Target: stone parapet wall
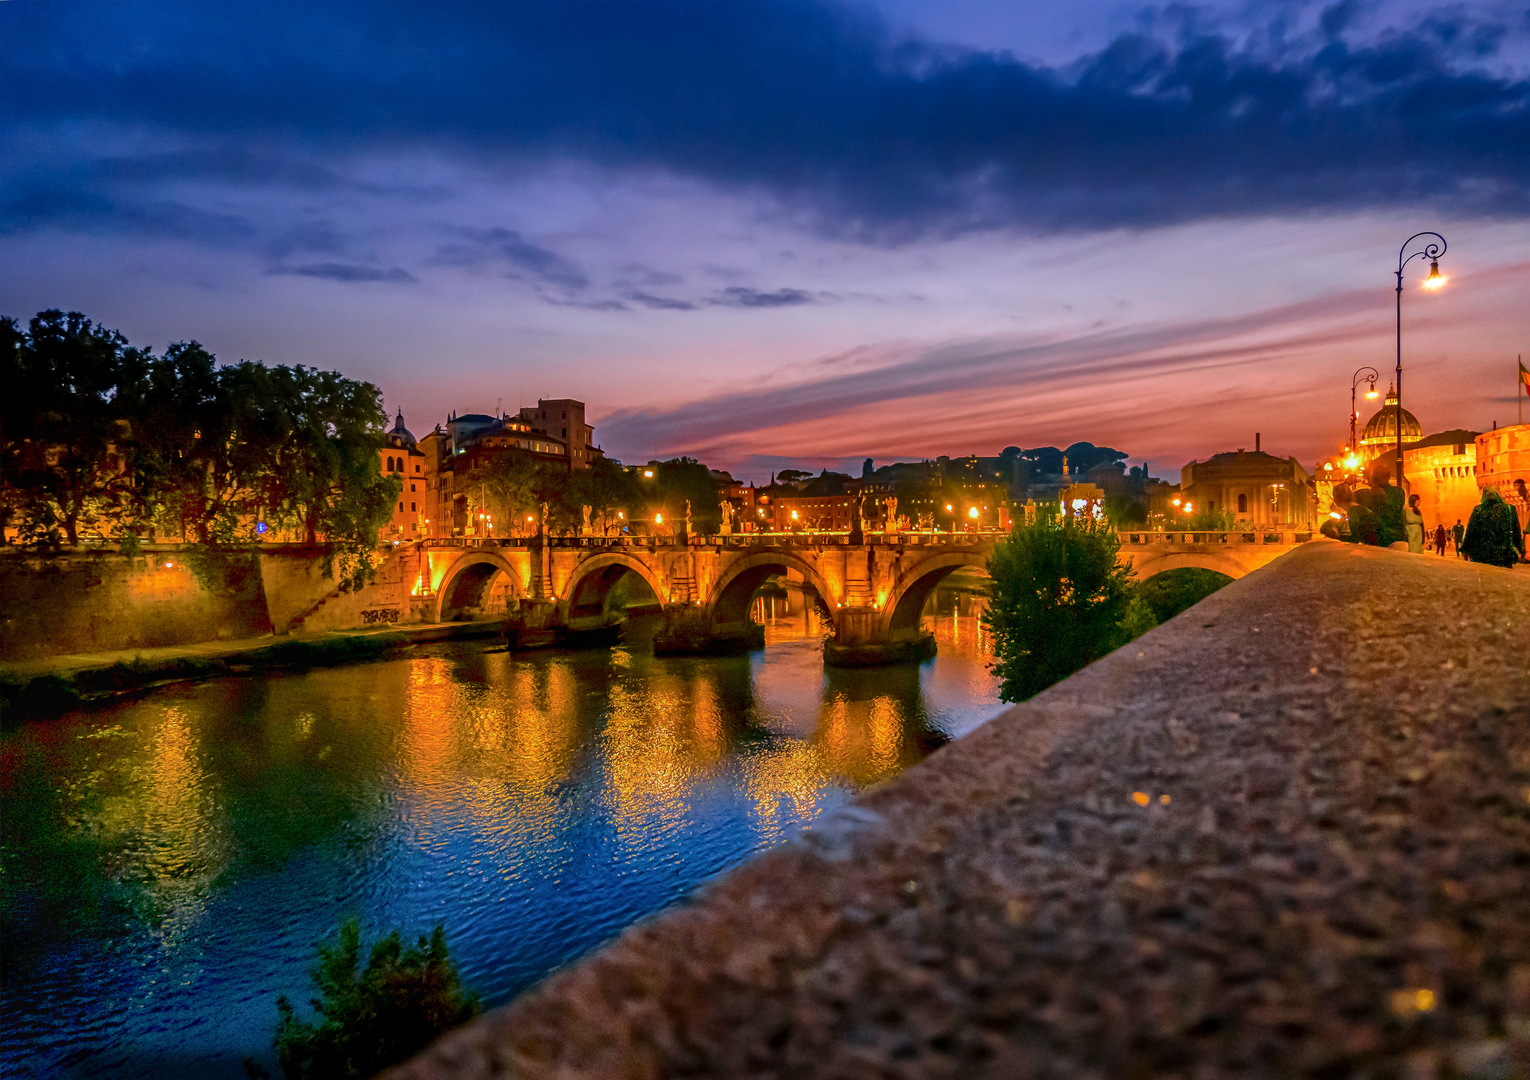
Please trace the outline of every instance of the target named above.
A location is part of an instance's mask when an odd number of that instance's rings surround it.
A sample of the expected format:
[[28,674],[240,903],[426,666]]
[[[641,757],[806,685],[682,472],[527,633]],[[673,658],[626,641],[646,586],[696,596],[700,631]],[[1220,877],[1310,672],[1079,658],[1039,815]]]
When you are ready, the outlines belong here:
[[142,555],[130,559],[109,551],[43,556],[9,551],[0,556],[0,660],[40,658],[60,654],[155,647],[248,637],[270,632],[271,625],[259,561],[252,556],[243,560],[243,565],[219,573],[219,588],[209,589],[178,548],[151,546]]
[[324,573],[321,554],[303,545],[269,545],[212,559],[179,545],[147,545],[132,559],[108,549],[42,554],[13,550],[0,552],[0,660],[38,659],[56,655],[185,645],[285,632],[294,618],[309,613],[300,626],[306,632],[421,621],[421,613],[410,597],[421,569],[417,547],[410,545],[389,550],[379,567],[375,581],[357,592],[336,593],[337,581]]

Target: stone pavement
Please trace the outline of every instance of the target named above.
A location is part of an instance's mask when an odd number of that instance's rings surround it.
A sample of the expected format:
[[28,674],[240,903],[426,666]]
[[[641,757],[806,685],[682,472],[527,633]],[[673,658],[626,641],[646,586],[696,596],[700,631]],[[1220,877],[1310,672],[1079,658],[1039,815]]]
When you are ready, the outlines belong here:
[[1320,541],[1238,581],[1143,638],[961,739],[794,841],[741,866],[683,906],[657,917],[389,1074],[392,1080],[500,1077],[614,1078],[707,1077],[1203,1077],[1263,1075],[1492,1078],[1530,1075],[1530,567],[1510,570]]

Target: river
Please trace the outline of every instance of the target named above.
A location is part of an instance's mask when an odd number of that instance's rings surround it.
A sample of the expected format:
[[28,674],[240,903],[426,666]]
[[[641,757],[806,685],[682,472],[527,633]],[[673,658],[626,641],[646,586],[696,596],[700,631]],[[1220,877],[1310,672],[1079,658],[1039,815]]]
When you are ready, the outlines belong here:
[[245,1056],[279,1076],[270,1047],[279,993],[306,1003],[315,946],[354,914],[367,940],[396,926],[411,937],[442,921],[465,982],[492,1007],[745,858],[788,838],[818,816],[979,724],[1000,709],[978,620],[949,614],[932,620],[940,655],[923,665],[847,672],[823,669],[816,623],[801,615],[771,623],[765,649],[739,658],[653,659],[650,620],[633,619],[626,645],[609,650],[508,653],[482,643],[439,643],[381,663],[173,686],[125,704],[18,727],[0,740],[0,948],[4,1001],[0,1046],[6,1075],[88,1077],[242,1077]]

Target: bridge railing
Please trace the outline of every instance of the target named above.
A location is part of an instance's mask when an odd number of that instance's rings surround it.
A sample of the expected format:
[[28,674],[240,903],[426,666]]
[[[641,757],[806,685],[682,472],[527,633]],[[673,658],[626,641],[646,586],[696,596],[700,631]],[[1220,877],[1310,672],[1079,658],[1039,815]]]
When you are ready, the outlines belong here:
[[1288,546],[1311,541],[1312,530],[1270,529],[1259,528],[1252,530],[1120,530],[1120,536],[1123,547],[1158,544],[1188,544],[1277,545]]
[[[1312,530],[1271,529],[1235,530],[1119,530],[1122,547],[1149,545],[1295,545],[1312,540]],[[726,535],[692,535],[687,546],[738,550],[761,546],[791,545],[820,547],[850,544],[849,532],[755,532]],[[905,531],[893,533],[863,533],[862,544],[898,546],[967,546],[992,544],[1008,534],[1001,529],[954,532]],[[546,546],[555,549],[642,550],[670,550],[683,547],[676,538],[649,536],[548,536]],[[541,543],[537,537],[456,537],[426,539],[419,543],[432,548],[532,548]]]

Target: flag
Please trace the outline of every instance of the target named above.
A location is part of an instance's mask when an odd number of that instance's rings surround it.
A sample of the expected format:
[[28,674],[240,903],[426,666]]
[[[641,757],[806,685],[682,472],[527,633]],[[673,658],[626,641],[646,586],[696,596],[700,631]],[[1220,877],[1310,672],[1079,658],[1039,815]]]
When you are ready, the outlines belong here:
[[1519,374],[1521,382],[1528,388],[1530,388],[1530,369],[1527,369],[1521,358],[1519,362]]

